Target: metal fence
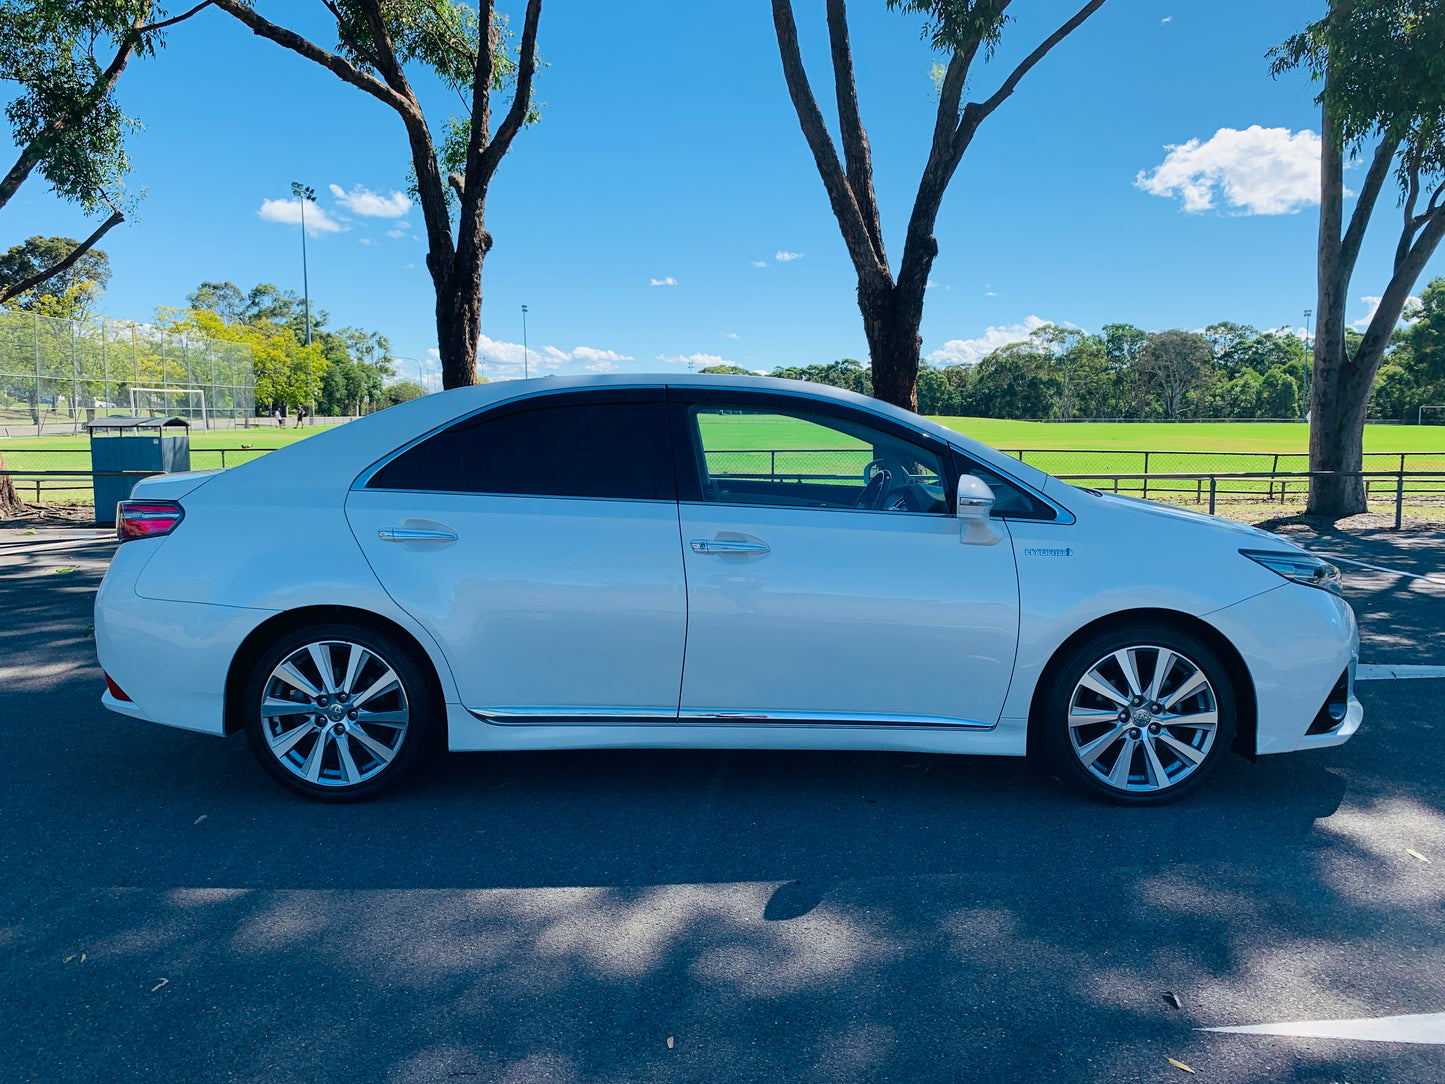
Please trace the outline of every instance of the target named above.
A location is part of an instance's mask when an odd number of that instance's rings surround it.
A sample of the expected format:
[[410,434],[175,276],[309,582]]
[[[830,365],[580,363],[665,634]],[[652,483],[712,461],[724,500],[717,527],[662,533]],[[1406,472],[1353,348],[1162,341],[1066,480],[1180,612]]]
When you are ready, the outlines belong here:
[[[1109,492],[1198,507],[1213,512],[1221,505],[1304,502],[1311,477],[1306,453],[1124,451],[1011,449],[1007,453],[1073,484]],[[709,450],[708,471],[716,476],[798,482],[860,479],[873,454],[868,447]],[[1362,477],[1368,500],[1394,510],[1397,522],[1406,503],[1445,509],[1445,456],[1445,452],[1367,453]],[[91,488],[90,455],[87,448],[2,448],[6,469],[23,498],[40,503],[89,504]],[[260,444],[254,447],[219,449],[191,448],[192,470],[234,467],[278,448]]]
[[[0,431],[9,435],[81,432],[85,423],[99,416],[130,413],[132,388],[199,389],[205,396],[205,420],[231,422],[254,414],[254,366],[251,345],[164,332],[147,325],[122,321],[86,322],[56,319],[19,311],[0,311]],[[174,411],[201,425],[200,405],[190,403],[191,397],[177,397]]]

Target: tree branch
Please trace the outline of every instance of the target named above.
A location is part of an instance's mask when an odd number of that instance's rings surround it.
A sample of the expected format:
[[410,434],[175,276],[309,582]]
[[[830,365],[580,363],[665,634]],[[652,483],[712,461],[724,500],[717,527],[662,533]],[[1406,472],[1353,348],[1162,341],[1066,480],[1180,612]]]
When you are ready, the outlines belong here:
[[1398,270],[1408,256],[1411,242],[1420,224],[1414,213],[1420,189],[1420,171],[1418,166],[1412,166],[1407,169],[1408,182],[1402,208],[1404,221],[1395,255],[1393,267]]
[[1445,235],[1445,215],[1432,215],[1402,261],[1397,265],[1378,306],[1357,348],[1353,359],[1358,367],[1363,358],[1370,368],[1369,373],[1360,372],[1356,374],[1365,387],[1369,387],[1384,351],[1408,301],[1410,292],[1422,271]]
[[0,289],[0,304],[4,304],[16,296],[43,283],[67,270],[77,262],[79,258],[89,251],[114,227],[124,221],[124,215],[119,211],[115,211],[103,224],[62,259],[54,265],[18,282]]
[[827,16],[836,98],[847,179],[866,229],[872,241],[877,262],[886,266],[886,258],[873,180],[870,145],[861,118],[844,0],[827,0]]
[[180,15],[136,28],[137,32],[142,34],[149,33],[164,29],[177,24],[190,18],[212,4],[214,0],[203,0],[189,10]]
[[240,0],[212,0],[215,6],[238,19],[258,36],[263,37],[326,68],[343,80],[369,94],[404,116],[420,119],[420,111],[414,100],[409,100],[381,81],[359,70],[342,58],[321,48],[295,32],[271,22],[260,15]]
[[423,115],[392,45],[390,32],[381,9],[379,0],[360,0],[360,6],[371,33],[376,50],[375,66],[393,91],[414,105],[418,119]]
[[138,31],[144,24],[144,14],[135,19],[129,32],[123,37],[111,62],[98,78],[73,112],[53,119],[23,148],[15,163],[0,182],[0,208],[4,207],[42,159],[52,143],[68,129],[88,116],[111,91],[140,40]]
[[1340,267],[1341,281],[1348,284],[1373,210],[1388,174],[1390,165],[1400,138],[1388,132],[1376,149],[1347,228],[1341,242],[1340,255]]
[[[528,0],[520,46],[515,90],[511,107],[479,158],[478,169],[482,191],[478,194],[484,197],[486,188],[517,133],[524,124],[530,105],[536,58],[536,38],[542,0]],[[472,180],[469,170],[468,181]]]
[[1077,13],[1046,39],[1018,65],[994,94],[979,106],[980,120],[989,115],[1011,94],[1023,77],[1058,44],[1101,7],[1105,0],[1090,0]]
[[887,266],[878,260],[860,209],[809,85],[798,44],[797,31],[790,0],[772,0],[773,16],[785,80],[806,140],[809,146],[855,268],[860,273],[887,273]]

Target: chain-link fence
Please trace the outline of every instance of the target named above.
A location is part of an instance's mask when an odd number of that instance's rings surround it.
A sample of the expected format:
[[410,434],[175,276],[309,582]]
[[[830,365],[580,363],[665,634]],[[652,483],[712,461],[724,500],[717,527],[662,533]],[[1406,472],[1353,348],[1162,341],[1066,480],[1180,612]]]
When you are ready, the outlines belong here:
[[[1230,501],[1302,499],[1308,488],[1309,457],[1307,452],[1276,452],[1013,449],[1000,449],[1023,462],[1082,486],[1159,500],[1188,503],[1204,503],[1210,476],[1218,476],[1217,499]],[[1445,472],[1445,451],[1433,452],[1364,453],[1362,467],[1368,499],[1395,500],[1395,475]],[[1406,497],[1445,497],[1445,486],[1427,478],[1406,479]],[[1271,477],[1228,478],[1224,475],[1263,474]]]
[[194,389],[204,396],[204,414],[195,394],[164,397],[168,411],[185,416],[196,426],[248,418],[254,413],[254,367],[251,345],[164,332],[150,326],[124,321],[75,322],[16,311],[0,311],[0,437],[83,431],[85,423],[99,416],[131,413],[131,389]]

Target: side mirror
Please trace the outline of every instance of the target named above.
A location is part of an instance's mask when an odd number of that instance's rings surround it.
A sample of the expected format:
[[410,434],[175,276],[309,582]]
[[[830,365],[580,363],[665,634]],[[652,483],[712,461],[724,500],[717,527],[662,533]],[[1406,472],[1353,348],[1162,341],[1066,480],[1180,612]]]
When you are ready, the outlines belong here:
[[974,545],[994,545],[1002,539],[1002,534],[993,528],[990,521],[990,514],[995,501],[994,493],[987,484],[977,477],[965,474],[960,477],[956,494],[956,515],[960,523],[960,543]]

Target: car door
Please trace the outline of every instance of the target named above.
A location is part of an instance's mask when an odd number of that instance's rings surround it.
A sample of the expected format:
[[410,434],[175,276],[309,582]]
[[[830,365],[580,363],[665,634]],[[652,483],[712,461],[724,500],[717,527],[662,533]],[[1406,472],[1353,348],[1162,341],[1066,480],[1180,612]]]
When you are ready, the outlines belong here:
[[356,537],[387,592],[434,636],[448,657],[465,708],[491,721],[513,723],[638,719],[672,722],[676,719],[686,621],[686,597],[677,519],[670,441],[662,389],[618,389],[531,397],[464,419],[404,450],[358,481],[348,499],[347,513]]
[[951,508],[957,479],[948,447],[867,411],[803,397],[671,387],[674,444],[679,450],[680,517],[689,607],[681,719],[991,727],[999,716],[1010,679],[1019,629],[1015,560],[1002,520],[996,545],[964,544]]

